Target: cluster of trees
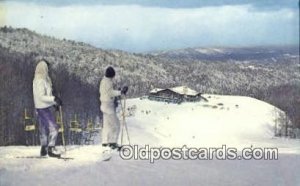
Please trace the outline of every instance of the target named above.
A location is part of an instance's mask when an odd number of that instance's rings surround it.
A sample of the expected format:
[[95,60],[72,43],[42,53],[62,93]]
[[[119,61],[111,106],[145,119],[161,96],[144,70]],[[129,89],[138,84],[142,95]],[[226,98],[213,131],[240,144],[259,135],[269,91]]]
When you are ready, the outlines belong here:
[[292,123],[293,128],[299,128],[300,130],[300,83],[296,84],[285,84],[277,86],[273,86],[269,87],[267,91],[264,94],[264,100],[276,106],[280,109],[286,112],[287,117]]
[[[32,76],[32,70],[30,60],[30,56],[26,56],[21,54],[14,53],[13,56],[6,48],[1,48],[0,53],[0,90],[0,145],[7,145],[20,143],[24,140],[24,136],[21,135],[23,130],[22,123],[23,123],[22,118],[24,105],[28,105],[28,107],[32,107],[32,103],[28,100],[32,99],[32,94],[29,87],[32,83],[27,84]],[[22,66],[18,65],[22,63]]]
[[23,115],[24,109],[28,108],[30,116],[34,116],[32,92],[32,80],[37,59],[46,58],[51,64],[52,71],[51,75],[56,92],[63,99],[64,107],[65,122],[67,126],[76,113],[79,120],[84,126],[88,119],[93,121],[100,116],[99,107],[99,81],[103,76],[105,68],[109,65],[114,66],[117,72],[116,81],[117,86],[130,85],[128,96],[137,97],[147,94],[151,89],[156,87],[161,88],[184,85],[204,93],[209,93],[251,96],[269,102],[286,112],[293,122],[295,127],[299,127],[299,118],[300,114],[299,103],[299,87],[300,79],[298,62],[299,58],[281,58],[282,63],[274,63],[264,60],[264,64],[257,61],[248,62],[232,61],[209,61],[174,59],[151,55],[135,54],[119,51],[98,49],[86,44],[65,40],[60,40],[32,32],[26,29],[15,29],[3,26],[0,31],[0,145],[24,144]]

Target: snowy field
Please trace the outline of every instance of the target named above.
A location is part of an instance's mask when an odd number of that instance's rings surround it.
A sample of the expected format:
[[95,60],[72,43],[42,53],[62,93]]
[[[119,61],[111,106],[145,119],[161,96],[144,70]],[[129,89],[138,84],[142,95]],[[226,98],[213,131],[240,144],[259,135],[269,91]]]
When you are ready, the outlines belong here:
[[247,97],[211,95],[203,95],[209,100],[195,103],[169,104],[142,99],[132,99],[127,101],[127,106],[130,110],[130,116],[126,119],[132,144],[136,144],[142,147],[148,144],[154,147],[181,147],[185,145],[189,147],[219,147],[226,145],[241,150],[248,147],[278,147],[278,160],[165,160],[158,160],[152,164],[147,160],[123,160],[116,152],[110,161],[101,161],[101,148],[100,144],[85,146],[68,146],[67,156],[75,159],[67,161],[49,158],[45,159],[33,159],[15,158],[19,156],[38,156],[40,147],[28,147],[20,146],[0,147],[0,186],[13,185],[122,185],[292,185],[300,185],[300,179],[298,175],[300,171],[300,141],[273,137],[275,120],[278,116],[278,109],[267,103]]

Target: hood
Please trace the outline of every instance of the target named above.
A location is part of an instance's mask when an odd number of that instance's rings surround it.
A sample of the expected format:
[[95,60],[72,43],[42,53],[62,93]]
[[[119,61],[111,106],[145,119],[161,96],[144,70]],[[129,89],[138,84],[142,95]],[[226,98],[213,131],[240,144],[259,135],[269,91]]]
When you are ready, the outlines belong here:
[[48,64],[47,66],[46,62],[42,61],[38,63],[36,67],[35,72],[34,78],[35,80],[40,79],[42,79],[48,82],[48,83],[52,84],[52,83],[49,76],[48,71]]

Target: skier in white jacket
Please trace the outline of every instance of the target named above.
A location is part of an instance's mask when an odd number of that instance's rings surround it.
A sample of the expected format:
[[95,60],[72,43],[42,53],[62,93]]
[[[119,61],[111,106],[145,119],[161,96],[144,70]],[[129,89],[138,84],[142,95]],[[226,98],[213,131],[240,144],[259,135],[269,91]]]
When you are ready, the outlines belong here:
[[48,69],[49,63],[45,60],[40,60],[36,67],[33,83],[33,93],[34,103],[39,121],[39,125],[40,139],[41,147],[40,156],[46,156],[47,154],[51,157],[60,157],[60,155],[54,152],[55,148],[55,145],[58,133],[58,129],[59,127],[55,121],[55,119],[51,110],[51,107],[56,106],[61,106],[63,101],[56,96],[52,96],[52,83],[48,73]]
[[114,90],[113,87],[113,79],[115,76],[115,71],[112,67],[108,67],[106,70],[105,75],[101,81],[99,90],[100,94],[100,99],[101,105],[100,110],[102,111],[103,115],[102,141],[102,146],[105,147],[109,147],[112,149],[120,148],[119,147],[117,143],[120,130],[120,123],[116,113],[115,102],[116,97],[121,96],[121,94],[126,94],[128,90],[128,86],[124,86],[121,90]]

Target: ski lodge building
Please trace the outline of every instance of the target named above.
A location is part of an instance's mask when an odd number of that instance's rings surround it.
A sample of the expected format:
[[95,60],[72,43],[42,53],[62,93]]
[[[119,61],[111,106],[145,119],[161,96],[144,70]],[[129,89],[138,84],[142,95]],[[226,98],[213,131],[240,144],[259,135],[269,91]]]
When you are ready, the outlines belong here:
[[201,93],[200,93],[185,86],[181,86],[177,87],[164,89],[156,88],[150,91],[148,98],[150,100],[161,101],[171,103],[175,103],[179,104],[185,101],[188,102],[193,102],[200,101],[201,97]]

